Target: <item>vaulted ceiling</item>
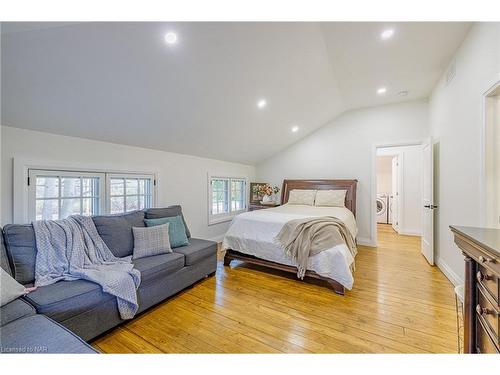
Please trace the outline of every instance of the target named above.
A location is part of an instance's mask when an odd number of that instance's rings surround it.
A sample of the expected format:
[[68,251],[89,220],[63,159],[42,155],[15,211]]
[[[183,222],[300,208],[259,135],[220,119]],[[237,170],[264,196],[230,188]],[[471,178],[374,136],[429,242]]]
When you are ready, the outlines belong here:
[[[250,164],[261,161],[298,140],[348,109],[387,104],[427,97],[470,27],[468,23],[175,23],[168,22],[129,23],[2,23],[2,125],[17,127]],[[167,32],[176,32],[179,41],[171,46],[163,38]],[[381,40],[380,33],[387,28],[395,30],[390,40]],[[267,106],[258,109],[257,102],[265,98]],[[376,89],[386,87],[386,94],[377,95]],[[406,96],[397,95],[401,91],[408,91]],[[296,125],[299,131],[290,131]]]

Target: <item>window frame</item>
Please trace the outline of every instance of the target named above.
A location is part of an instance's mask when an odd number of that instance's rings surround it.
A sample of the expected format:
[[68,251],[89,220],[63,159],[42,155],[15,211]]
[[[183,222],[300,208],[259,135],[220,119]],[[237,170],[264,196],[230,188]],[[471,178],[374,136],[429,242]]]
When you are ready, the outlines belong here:
[[[40,169],[28,169],[28,177],[30,182],[28,188],[28,212],[30,221],[36,221],[36,204],[37,200],[36,193],[37,184],[36,183],[37,177],[57,177],[62,178],[67,177],[99,178],[99,189],[100,195],[98,196],[99,202],[97,215],[105,213],[105,198],[103,194],[105,186],[104,183],[104,173],[96,172],[71,171]],[[53,198],[44,198],[47,200],[56,200],[60,202],[64,199],[74,199],[78,198],[83,199],[83,196],[71,197],[62,198],[61,193],[61,186],[59,186],[59,192],[57,197]]]
[[[207,181],[207,205],[208,225],[212,225],[230,221],[235,216],[248,210],[248,181],[247,177],[237,176],[229,176],[221,174],[209,174]],[[228,180],[228,212],[226,213],[213,214],[212,212],[213,196],[212,181],[217,179],[224,180]],[[244,182],[244,197],[243,201],[244,205],[244,208],[239,210],[232,210],[232,194],[231,183],[233,180],[242,181]]]
[[[156,179],[154,174],[145,174],[123,173],[106,173],[105,175],[106,183],[105,181],[106,195],[105,199],[106,205],[106,213],[111,215],[111,197],[117,197],[111,195],[111,179],[149,179],[151,186],[151,194],[135,194],[126,195],[126,182],[124,188],[124,206],[125,210],[126,210],[126,197],[130,196],[151,195],[151,207],[147,207],[150,208],[155,207],[156,199],[155,200],[156,183]],[[131,212],[133,211],[124,211],[121,213]]]
[[[68,169],[61,169],[50,167],[32,167],[26,166],[27,187],[26,194],[26,219],[31,222],[36,220],[36,180],[37,176],[82,177],[99,177],[99,211],[96,215],[109,215],[111,203],[110,186],[110,180],[112,177],[125,178],[147,178],[151,180],[151,207],[156,207],[157,197],[157,183],[158,179],[156,173],[140,173],[116,171],[111,172],[105,171],[95,171],[82,168]],[[61,201],[60,194],[57,199]],[[125,211],[124,213],[133,211]]]

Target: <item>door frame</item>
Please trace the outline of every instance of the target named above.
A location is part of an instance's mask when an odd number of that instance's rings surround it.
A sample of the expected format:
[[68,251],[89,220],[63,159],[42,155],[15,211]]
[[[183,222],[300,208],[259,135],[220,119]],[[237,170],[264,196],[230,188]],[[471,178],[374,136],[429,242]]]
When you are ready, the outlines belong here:
[[[400,153],[395,153],[397,154],[393,154],[392,165],[392,178],[394,178],[394,162],[394,158],[397,158],[396,162],[397,174],[397,217],[396,224],[394,224],[395,218],[393,217],[391,221],[391,225],[394,230],[399,233],[400,229],[401,220],[402,216],[400,215],[401,197],[404,196],[404,182],[403,175],[401,172],[404,168],[404,154]],[[389,212],[391,207],[390,200],[390,195],[389,198]],[[393,202],[394,200],[394,194],[390,194],[393,196]],[[394,184],[394,179],[392,181]]]
[[483,92],[482,96],[481,111],[482,121],[480,135],[480,165],[479,170],[480,178],[479,182],[480,196],[479,202],[480,216],[480,224],[482,227],[487,226],[488,221],[487,204],[487,193],[488,189],[487,184],[487,175],[486,171],[487,157],[487,146],[486,142],[487,126],[488,126],[486,113],[487,107],[487,98],[500,87],[500,80],[496,77],[490,81],[487,89]]
[[[370,216],[371,224],[370,222],[371,234],[370,246],[374,247],[378,247],[377,233],[376,210],[377,188],[377,150],[380,148],[403,147],[406,146],[418,146],[423,144],[425,140],[411,140],[409,141],[404,141],[391,143],[373,144],[372,147],[371,173],[370,196],[370,201],[371,205]],[[400,198],[404,194],[404,187],[401,183],[400,189],[403,194],[400,194]]]

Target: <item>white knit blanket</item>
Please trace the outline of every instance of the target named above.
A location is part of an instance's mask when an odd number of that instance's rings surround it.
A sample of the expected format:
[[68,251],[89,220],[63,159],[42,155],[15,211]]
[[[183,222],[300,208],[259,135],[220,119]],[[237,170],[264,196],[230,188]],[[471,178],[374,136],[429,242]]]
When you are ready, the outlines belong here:
[[116,296],[121,319],[129,319],[133,318],[138,309],[137,292],[140,282],[140,272],[132,267],[131,257],[118,258],[113,255],[98,233],[93,221],[89,216],[73,215],[64,220],[52,221],[39,221],[33,222],[37,249],[35,272],[35,286],[43,286],[52,284],[62,280],[71,281],[79,279],[89,280],[100,285],[104,292]]

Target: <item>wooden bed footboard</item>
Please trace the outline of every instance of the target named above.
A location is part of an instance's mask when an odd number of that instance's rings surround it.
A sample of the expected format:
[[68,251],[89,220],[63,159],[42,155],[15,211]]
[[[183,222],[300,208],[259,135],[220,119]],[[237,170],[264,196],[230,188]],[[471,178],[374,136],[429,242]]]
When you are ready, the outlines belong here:
[[[278,270],[296,274],[297,272],[297,268],[293,266],[289,266],[265,260],[250,255],[244,254],[227,248],[224,258],[224,266],[229,266],[232,260],[239,260],[244,262]],[[339,283],[333,279],[321,276],[315,272],[308,270],[304,276],[325,281],[330,285],[336,294],[343,295],[345,294],[345,288]]]

